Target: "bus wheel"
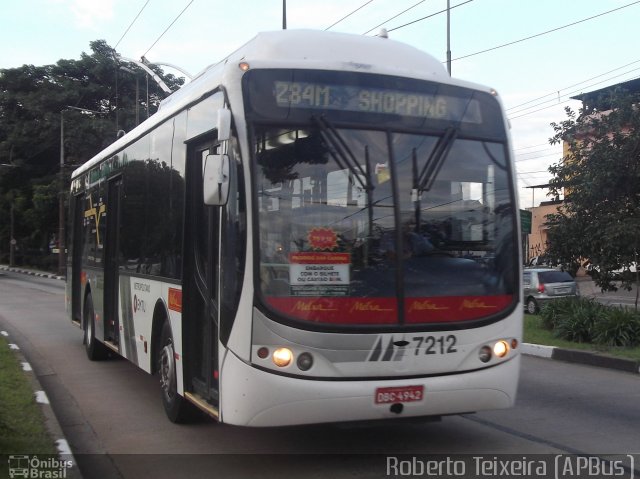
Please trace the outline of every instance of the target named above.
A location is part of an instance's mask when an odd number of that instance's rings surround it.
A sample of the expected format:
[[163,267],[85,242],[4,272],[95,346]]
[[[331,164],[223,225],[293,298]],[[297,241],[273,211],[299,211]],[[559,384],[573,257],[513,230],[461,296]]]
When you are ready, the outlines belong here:
[[160,378],[163,406],[168,417],[172,422],[177,423],[187,422],[194,418],[195,407],[177,393],[176,376],[176,366],[175,355],[173,345],[173,340],[169,323],[165,321],[162,328],[158,369]]
[[88,358],[93,361],[101,360],[107,358],[107,350],[102,343],[95,338],[95,314],[91,295],[89,294],[85,302],[84,315],[84,335],[83,340]]

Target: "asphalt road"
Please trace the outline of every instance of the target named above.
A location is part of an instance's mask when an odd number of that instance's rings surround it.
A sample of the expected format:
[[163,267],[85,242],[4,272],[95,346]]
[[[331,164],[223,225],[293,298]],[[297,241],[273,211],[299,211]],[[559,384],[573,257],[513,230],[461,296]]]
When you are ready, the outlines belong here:
[[[222,425],[209,420],[182,426],[171,424],[164,415],[157,380],[120,358],[94,363],[85,358],[81,332],[67,320],[63,304],[64,297],[63,282],[3,272],[0,276],[0,325],[21,348],[48,394],[60,423],[85,477],[159,478],[170,477],[347,477],[351,478],[388,477],[389,460],[402,454],[410,462],[412,457],[450,457],[455,454],[480,455],[489,459],[508,453],[515,459],[543,454],[580,454],[599,455],[640,453],[640,375],[531,357],[524,357],[517,404],[514,409],[463,416],[446,417],[440,422],[415,422],[326,425],[282,428],[253,429]],[[640,470],[636,463],[636,478]]]

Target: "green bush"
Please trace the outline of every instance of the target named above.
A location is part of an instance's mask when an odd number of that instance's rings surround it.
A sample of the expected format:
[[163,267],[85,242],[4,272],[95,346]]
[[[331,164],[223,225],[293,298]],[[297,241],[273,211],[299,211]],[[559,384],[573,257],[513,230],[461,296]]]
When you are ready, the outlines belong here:
[[540,316],[542,320],[542,325],[545,329],[554,330],[559,322],[565,318],[569,317],[571,315],[571,311],[575,302],[579,301],[579,299],[574,297],[567,297],[547,302],[540,311]]
[[584,343],[592,342],[599,345],[611,347],[632,347],[640,345],[640,313],[620,308],[607,307],[592,299],[578,298],[565,298],[552,301],[545,305],[540,312],[541,323],[544,328],[552,331],[556,337],[573,342]]
[[640,344],[640,315],[636,312],[631,311],[623,308],[608,308],[605,314],[594,324],[593,339],[596,343],[607,346],[612,346],[633,347]]
[[593,338],[595,324],[606,314],[606,307],[593,300],[580,298],[574,300],[567,304],[567,309],[556,317],[554,331],[557,336],[564,339],[576,342],[592,342]]

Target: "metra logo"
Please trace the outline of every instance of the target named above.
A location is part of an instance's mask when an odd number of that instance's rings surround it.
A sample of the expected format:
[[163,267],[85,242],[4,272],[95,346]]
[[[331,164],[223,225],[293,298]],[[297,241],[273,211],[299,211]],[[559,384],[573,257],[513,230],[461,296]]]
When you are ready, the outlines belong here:
[[366,361],[372,362],[381,361],[387,362],[394,361],[401,361],[405,354],[405,347],[408,343],[405,341],[397,341],[392,337],[386,339],[381,336],[379,336],[374,348]]
[[292,309],[293,311],[300,312],[319,312],[338,311],[334,308],[328,308],[325,304],[317,302],[311,301],[301,301],[296,302]]
[[460,306],[460,310],[469,309],[495,309],[498,307],[494,305],[487,305],[484,301],[476,299],[468,300],[470,299],[465,299]]
[[373,301],[356,301],[351,307],[349,311],[350,313],[359,312],[391,312],[394,310],[391,308],[383,308],[377,303]]
[[146,304],[144,300],[138,298],[137,295],[134,295],[133,300],[133,307],[134,313],[137,313],[138,311],[142,312],[146,312]]
[[423,300],[421,301],[415,301],[411,302],[409,308],[408,312],[410,313],[416,311],[434,311],[447,310],[451,308],[439,305],[430,300]]

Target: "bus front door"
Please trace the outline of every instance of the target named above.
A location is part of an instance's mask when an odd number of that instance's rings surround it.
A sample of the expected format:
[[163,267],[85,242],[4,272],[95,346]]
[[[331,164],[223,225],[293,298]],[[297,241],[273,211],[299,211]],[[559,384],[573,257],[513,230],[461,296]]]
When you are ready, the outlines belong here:
[[183,330],[184,340],[186,368],[189,379],[185,379],[185,390],[189,389],[207,402],[214,408],[218,408],[218,307],[219,245],[220,237],[219,230],[220,214],[219,207],[205,206],[203,202],[202,177],[203,165],[208,155],[216,149],[212,140],[190,145],[187,169],[187,190],[189,194],[185,228],[186,232],[183,302]]

